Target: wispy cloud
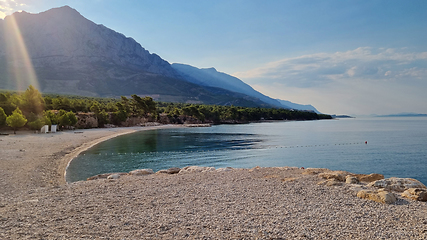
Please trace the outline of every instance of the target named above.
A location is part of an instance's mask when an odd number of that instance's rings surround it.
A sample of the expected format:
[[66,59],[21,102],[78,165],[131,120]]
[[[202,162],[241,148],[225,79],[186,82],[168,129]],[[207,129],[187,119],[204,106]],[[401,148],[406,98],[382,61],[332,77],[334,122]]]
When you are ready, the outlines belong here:
[[284,59],[274,62],[268,63],[261,67],[244,72],[240,72],[233,74],[251,85],[256,89],[270,96],[306,104],[312,104],[322,111],[330,113],[353,113],[357,114],[376,113],[393,113],[405,111],[423,112],[427,113],[427,96],[424,92],[427,88],[427,52],[413,52],[406,48],[396,49],[362,47],[345,52],[325,53],[319,53]]
[[11,14],[14,12],[22,10],[22,7],[26,6],[28,1],[24,0],[0,0],[0,18],[2,19],[6,16]]
[[415,53],[417,52],[410,52],[406,49],[375,49],[367,47],[361,47],[350,51],[331,53],[319,53],[292,58],[283,59],[279,61],[268,63],[261,67],[244,72],[237,72],[234,75],[249,82],[254,83],[261,80],[266,83],[278,82],[287,86],[304,88],[317,87],[339,81],[351,81],[357,78],[363,78],[367,80],[392,80],[397,81],[402,80],[421,79],[427,77],[427,52]]

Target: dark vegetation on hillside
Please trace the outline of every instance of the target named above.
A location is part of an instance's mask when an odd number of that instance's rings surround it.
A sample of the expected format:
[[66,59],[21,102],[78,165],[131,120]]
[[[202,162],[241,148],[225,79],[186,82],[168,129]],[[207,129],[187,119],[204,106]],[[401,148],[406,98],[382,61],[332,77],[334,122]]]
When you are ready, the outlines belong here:
[[331,119],[331,116],[307,111],[299,111],[286,109],[225,106],[178,103],[156,102],[150,97],[140,97],[134,94],[129,98],[123,96],[119,99],[105,98],[93,98],[76,96],[44,95],[30,85],[27,90],[22,93],[6,91],[0,92],[0,128],[9,127],[15,129],[25,127],[34,130],[38,130],[44,125],[59,125],[61,129],[74,127],[80,119],[89,116],[95,120],[96,124],[89,126],[103,127],[107,124],[118,126],[129,126],[129,119],[143,119],[149,122],[180,124],[187,123],[208,123],[212,124],[231,123],[245,123],[263,120],[308,120]]

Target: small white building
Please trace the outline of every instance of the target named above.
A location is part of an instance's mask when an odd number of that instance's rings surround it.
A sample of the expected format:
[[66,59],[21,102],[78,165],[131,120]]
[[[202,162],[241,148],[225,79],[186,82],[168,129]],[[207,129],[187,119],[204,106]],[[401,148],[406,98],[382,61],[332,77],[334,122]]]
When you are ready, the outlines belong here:
[[41,129],[40,132],[43,133],[48,133],[49,129],[49,126],[48,125],[44,125]]

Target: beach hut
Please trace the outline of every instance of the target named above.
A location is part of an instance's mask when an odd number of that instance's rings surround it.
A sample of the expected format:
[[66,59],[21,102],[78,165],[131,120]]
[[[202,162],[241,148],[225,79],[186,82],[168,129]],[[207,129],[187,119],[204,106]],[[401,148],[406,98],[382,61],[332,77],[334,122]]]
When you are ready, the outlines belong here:
[[41,129],[40,132],[43,133],[47,133],[49,129],[49,126],[48,125],[44,125]]
[[57,125],[51,125],[51,133],[56,133],[57,129]]

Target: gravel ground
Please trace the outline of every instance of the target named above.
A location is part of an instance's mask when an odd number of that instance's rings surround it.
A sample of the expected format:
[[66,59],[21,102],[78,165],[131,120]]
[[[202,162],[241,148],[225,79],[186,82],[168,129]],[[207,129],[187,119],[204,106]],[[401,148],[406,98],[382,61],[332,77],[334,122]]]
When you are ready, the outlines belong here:
[[97,143],[115,136],[135,131],[178,126],[162,126],[158,127],[102,129],[82,130],[78,132],[62,132],[54,134],[33,134],[18,132],[18,135],[0,136],[0,239],[227,239],[427,239],[427,203],[399,198],[396,203],[388,205],[357,198],[352,185],[326,186],[317,184],[321,179],[316,175],[305,175],[307,170],[292,168],[262,168],[178,174],[155,174],[144,176],[123,176],[118,179],[103,179],[66,184],[64,180],[64,172],[68,162],[80,152]]
[[202,173],[168,174],[155,174],[144,176],[123,176],[119,179],[104,179],[80,182],[61,186],[33,189],[13,199],[4,199],[0,204],[0,239],[427,239],[427,203],[408,200],[400,198],[395,204],[384,204],[357,198],[350,185],[328,187],[316,184],[321,180],[315,175],[302,175],[305,170],[284,167],[274,168],[236,169],[229,171],[215,171]]

